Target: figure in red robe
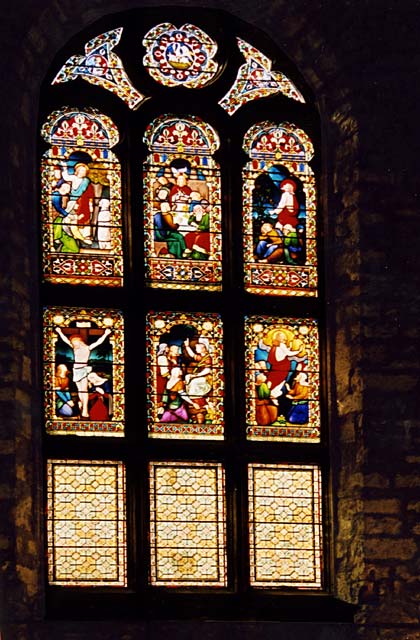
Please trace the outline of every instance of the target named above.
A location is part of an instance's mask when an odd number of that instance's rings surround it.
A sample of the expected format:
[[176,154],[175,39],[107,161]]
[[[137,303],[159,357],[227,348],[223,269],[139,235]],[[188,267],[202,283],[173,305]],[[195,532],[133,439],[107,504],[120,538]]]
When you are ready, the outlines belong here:
[[295,230],[298,221],[299,205],[295,194],[296,186],[295,182],[290,179],[285,179],[280,184],[280,188],[283,192],[277,207],[273,212],[277,214],[277,220],[276,227],[281,228],[289,223]]

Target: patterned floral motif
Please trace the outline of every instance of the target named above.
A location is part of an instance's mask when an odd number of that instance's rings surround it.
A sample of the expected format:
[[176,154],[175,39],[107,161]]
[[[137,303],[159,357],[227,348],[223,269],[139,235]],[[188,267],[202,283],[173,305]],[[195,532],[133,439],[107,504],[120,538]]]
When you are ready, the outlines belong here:
[[162,23],[152,28],[144,37],[143,43],[147,51],[143,59],[143,63],[154,80],[167,87],[184,86],[190,88],[199,88],[207,84],[215,76],[218,66],[213,59],[217,51],[217,44],[207,34],[197,27],[187,23],[178,28],[169,23]]

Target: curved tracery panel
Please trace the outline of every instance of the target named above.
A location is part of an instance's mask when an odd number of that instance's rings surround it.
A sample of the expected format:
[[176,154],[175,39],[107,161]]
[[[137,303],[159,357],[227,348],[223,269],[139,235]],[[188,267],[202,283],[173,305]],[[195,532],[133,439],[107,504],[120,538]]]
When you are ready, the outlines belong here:
[[260,51],[242,39],[237,37],[238,46],[246,61],[239,69],[235,81],[229,91],[219,102],[220,106],[232,115],[245,103],[280,93],[299,102],[305,102],[304,98],[289,78],[281,72],[272,70],[272,61]]
[[246,290],[258,294],[312,296],[317,295],[316,219],[316,199],[315,178],[309,163],[313,156],[313,146],[306,133],[289,123],[277,124],[266,121],[251,127],[245,137],[243,147],[250,158],[243,171],[244,272]]
[[122,286],[123,268],[121,219],[121,187],[120,162],[110,149],[119,141],[118,130],[109,118],[92,109],[79,110],[66,107],[51,114],[42,129],[42,135],[51,147],[43,156],[41,168],[42,182],[43,269],[45,280],[55,283]]
[[85,55],[72,55],[61,68],[51,83],[56,84],[66,82],[80,78],[92,84],[103,88],[113,93],[123,100],[132,109],[137,108],[145,98],[131,83],[125,71],[121,60],[113,51],[114,47],[119,43],[123,29],[117,28],[97,36],[85,44]]
[[144,205],[146,278],[148,285],[152,287],[213,290],[220,289],[222,276],[221,259],[221,208],[220,169],[212,156],[219,145],[218,136],[211,126],[195,117],[180,118],[176,116],[165,115],[152,122],[145,131],[144,140],[149,150],[144,169]]

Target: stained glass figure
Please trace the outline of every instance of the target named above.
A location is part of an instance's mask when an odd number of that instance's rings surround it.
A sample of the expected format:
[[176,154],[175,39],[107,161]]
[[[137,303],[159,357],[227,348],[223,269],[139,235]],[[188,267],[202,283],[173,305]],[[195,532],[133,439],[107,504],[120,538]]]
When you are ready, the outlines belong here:
[[125,477],[124,464],[110,461],[88,461],[50,460],[47,466],[48,497],[47,518],[48,558],[48,580],[51,585],[96,587],[105,586],[127,586],[126,557]]
[[81,111],[66,107],[61,110],[52,113],[42,129],[42,136],[52,146],[42,158],[42,216],[43,238],[43,269],[45,280],[54,283],[60,283],[117,286],[122,286],[123,269],[121,215],[121,189],[120,162],[110,149],[118,142],[119,136],[117,129],[109,118],[92,109]]
[[233,115],[242,105],[250,101],[281,93],[290,98],[300,102],[305,102],[302,95],[288,77],[281,72],[276,71],[272,71],[272,61],[260,51],[242,39],[237,38],[238,46],[246,61],[239,69],[236,79],[228,93],[219,101],[219,105],[229,113],[229,115]]
[[216,290],[221,288],[222,273],[221,250],[221,209],[220,170],[212,155],[219,146],[219,140],[215,131],[206,123],[195,117],[180,118],[176,116],[165,115],[153,121],[146,130],[144,140],[150,152],[144,165],[144,204],[146,280],[150,287]]
[[321,518],[322,514],[320,469],[314,465],[273,465],[251,464],[248,473],[249,499],[250,579],[252,587],[291,587],[311,589],[320,589],[322,584],[321,570],[322,560]]
[[251,127],[245,136],[243,147],[250,158],[243,171],[244,278],[246,291],[258,294],[293,296],[317,296],[316,216],[316,191],[314,175],[309,163],[313,156],[313,146],[307,135],[291,123],[276,124],[266,121]]
[[319,380],[319,343],[317,322],[310,319],[284,319],[254,316],[246,318],[245,327],[246,353],[247,435],[250,440],[306,442],[319,442],[320,431]]
[[123,436],[124,400],[124,353],[123,320],[120,312],[101,309],[88,310],[84,309],[58,307],[46,309],[44,313],[44,383],[46,430],[51,434]]
[[226,559],[225,502],[224,470],[221,464],[198,462],[183,463],[167,462],[151,462],[150,467],[150,532],[151,562],[150,581],[153,586],[189,586],[224,587],[227,582]]
[[134,88],[125,71],[121,59],[112,51],[119,42],[123,31],[121,27],[99,35],[85,44],[85,54],[71,56],[66,62],[55,77],[51,84],[63,83],[80,78],[90,83],[101,87],[115,94],[121,99],[132,109],[137,108],[146,97]]
[[144,37],[143,44],[146,49],[146,54],[143,59],[143,64],[153,79],[163,85],[170,87],[183,86],[189,88],[201,88],[213,79],[219,66],[213,59],[217,51],[217,44],[206,33],[196,26],[187,23],[178,28],[169,23],[162,23],[152,28]]
[[150,437],[178,439],[182,438],[223,439],[223,405],[224,381],[222,347],[222,324],[219,316],[215,314],[199,313],[190,314],[161,312],[147,315],[147,377],[148,423]]

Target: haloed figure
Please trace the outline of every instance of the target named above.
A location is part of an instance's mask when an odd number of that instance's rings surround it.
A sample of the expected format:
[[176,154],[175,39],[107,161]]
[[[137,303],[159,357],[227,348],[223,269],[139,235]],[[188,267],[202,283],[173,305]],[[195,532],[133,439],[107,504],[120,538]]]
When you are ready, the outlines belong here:
[[59,326],[56,330],[61,339],[72,349],[74,358],[73,371],[73,381],[78,389],[79,403],[82,418],[89,418],[88,407],[88,375],[92,372],[92,367],[88,365],[91,353],[95,348],[102,344],[111,332],[111,329],[107,328],[97,341],[89,345],[85,343],[80,334],[72,334],[68,339]]

